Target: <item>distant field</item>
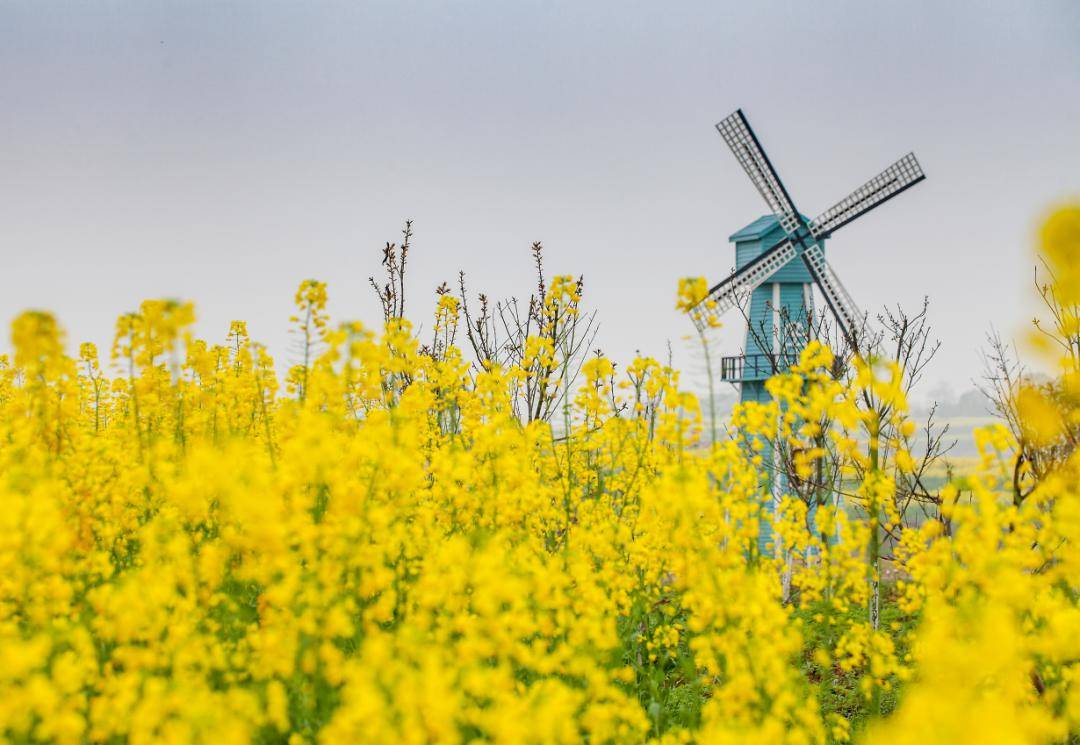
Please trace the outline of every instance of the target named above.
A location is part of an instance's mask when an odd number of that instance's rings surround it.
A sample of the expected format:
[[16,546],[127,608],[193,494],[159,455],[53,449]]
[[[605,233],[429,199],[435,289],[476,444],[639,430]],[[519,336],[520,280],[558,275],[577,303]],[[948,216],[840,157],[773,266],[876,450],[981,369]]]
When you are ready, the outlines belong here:
[[976,428],[985,427],[995,423],[995,419],[989,416],[963,416],[945,418],[941,420],[941,425],[949,425],[949,438],[956,440],[956,445],[950,453],[950,459],[958,465],[966,458],[975,458],[978,454],[975,445],[974,432]]

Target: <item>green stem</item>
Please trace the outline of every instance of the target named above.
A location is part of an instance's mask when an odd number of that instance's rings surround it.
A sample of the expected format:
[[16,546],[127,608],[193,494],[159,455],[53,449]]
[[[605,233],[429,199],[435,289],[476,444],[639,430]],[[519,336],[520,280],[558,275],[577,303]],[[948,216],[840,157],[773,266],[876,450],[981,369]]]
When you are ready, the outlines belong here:
[[[871,533],[868,556],[870,572],[869,619],[874,631],[878,630],[880,622],[880,590],[879,586],[880,570],[880,552],[881,546],[879,525],[880,519],[880,506],[877,502],[876,495],[872,495],[868,506],[870,510],[870,525]],[[870,475],[876,479],[880,466],[879,444],[880,434],[880,424],[876,416],[871,425],[869,449],[870,461]],[[880,687],[873,680],[871,699],[871,711],[875,716],[881,714],[881,704]]]
[[703,332],[699,331],[699,337],[701,342],[705,360],[709,392],[710,441],[710,447],[714,445],[717,439],[716,432],[715,392],[714,390],[715,384],[713,371],[711,365],[711,358],[707,341]]

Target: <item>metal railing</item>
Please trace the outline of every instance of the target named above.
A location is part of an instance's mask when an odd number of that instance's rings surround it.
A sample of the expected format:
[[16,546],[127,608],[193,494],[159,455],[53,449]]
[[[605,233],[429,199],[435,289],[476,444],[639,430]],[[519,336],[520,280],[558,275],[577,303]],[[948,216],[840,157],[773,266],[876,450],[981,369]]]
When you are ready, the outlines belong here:
[[721,379],[730,382],[738,382],[746,380],[764,380],[779,372],[783,372],[787,370],[798,361],[798,355],[793,353],[783,353],[778,355],[758,354],[721,357]]

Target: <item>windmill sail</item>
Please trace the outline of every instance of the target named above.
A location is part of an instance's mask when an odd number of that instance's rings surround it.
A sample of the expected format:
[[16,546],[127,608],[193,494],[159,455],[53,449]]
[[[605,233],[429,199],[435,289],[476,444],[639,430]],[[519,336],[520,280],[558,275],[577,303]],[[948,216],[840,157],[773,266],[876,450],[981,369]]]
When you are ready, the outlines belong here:
[[786,190],[740,109],[715,125],[717,129],[733,152],[742,167],[773,212],[779,219],[784,230],[790,235],[799,227],[799,219],[795,207]]
[[857,335],[862,323],[863,316],[851,296],[826,260],[819,246],[815,243],[803,252],[802,258],[825,298],[850,345],[854,348]]
[[810,222],[809,226],[812,234],[817,238],[826,238],[837,229],[926,178],[913,153],[909,153]]
[[[694,309],[690,314],[699,328],[706,326],[708,318],[720,315],[738,304],[751,292],[799,254],[790,241],[782,241],[710,289],[709,293]],[[711,302],[713,307],[706,307]]]

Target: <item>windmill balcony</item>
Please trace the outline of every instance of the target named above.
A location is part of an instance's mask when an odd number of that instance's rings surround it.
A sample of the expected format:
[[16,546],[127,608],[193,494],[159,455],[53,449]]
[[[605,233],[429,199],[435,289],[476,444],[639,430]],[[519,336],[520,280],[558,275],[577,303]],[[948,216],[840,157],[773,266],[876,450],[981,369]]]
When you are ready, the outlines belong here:
[[768,379],[776,373],[785,371],[798,362],[798,353],[789,352],[776,355],[766,354],[757,354],[721,357],[721,380],[728,382],[759,381]]

